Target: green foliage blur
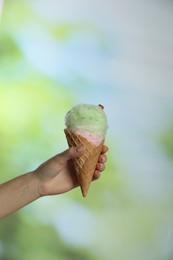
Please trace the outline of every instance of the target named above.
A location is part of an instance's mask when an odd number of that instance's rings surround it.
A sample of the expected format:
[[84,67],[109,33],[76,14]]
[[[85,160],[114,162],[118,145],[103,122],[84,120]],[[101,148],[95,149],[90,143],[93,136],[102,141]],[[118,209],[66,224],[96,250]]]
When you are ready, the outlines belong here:
[[[64,124],[64,115],[76,102],[73,96],[73,90],[67,90],[63,84],[52,78],[45,75],[29,63],[17,41],[17,35],[21,30],[25,30],[25,25],[33,21],[40,26],[44,25],[50,32],[57,41],[67,41],[71,32],[80,30],[88,30],[90,26],[80,24],[72,25],[69,23],[51,26],[35,12],[30,7],[26,1],[5,1],[4,5],[0,35],[0,137],[1,141],[0,150],[0,163],[1,167],[0,182],[2,183],[14,177],[29,171],[36,167],[42,162],[55,154],[67,148],[65,137],[63,132]],[[1,221],[0,226],[0,259],[7,260],[45,260],[50,259],[67,260],[76,259],[81,260],[96,259],[95,253],[89,250],[88,246],[70,245],[59,233],[52,223],[42,223],[32,207],[28,205],[29,211],[23,209]],[[100,207],[99,196],[92,202],[92,195],[85,203],[85,207]],[[79,189],[69,195],[73,200],[79,203],[83,203]],[[103,183],[101,183],[91,192],[95,195],[101,193]],[[113,190],[114,181],[105,177],[105,186],[109,183]],[[108,169],[112,167],[110,160]]]

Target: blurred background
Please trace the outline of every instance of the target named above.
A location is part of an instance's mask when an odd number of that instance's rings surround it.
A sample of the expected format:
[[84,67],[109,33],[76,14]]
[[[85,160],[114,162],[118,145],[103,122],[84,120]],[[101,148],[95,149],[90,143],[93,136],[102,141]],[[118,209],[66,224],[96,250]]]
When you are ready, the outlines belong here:
[[106,143],[109,147],[108,162],[100,180],[92,184],[87,198],[82,198],[79,188],[59,196],[42,198],[1,221],[0,226],[0,260],[72,260],[173,260],[173,32],[173,1],[139,0],[109,0],[105,1],[91,0],[41,0],[4,0],[0,29],[0,162],[1,168],[0,179],[1,183],[36,168],[43,161],[67,148],[64,132],[64,116],[71,107],[79,103],[103,104],[108,117],[109,127]]

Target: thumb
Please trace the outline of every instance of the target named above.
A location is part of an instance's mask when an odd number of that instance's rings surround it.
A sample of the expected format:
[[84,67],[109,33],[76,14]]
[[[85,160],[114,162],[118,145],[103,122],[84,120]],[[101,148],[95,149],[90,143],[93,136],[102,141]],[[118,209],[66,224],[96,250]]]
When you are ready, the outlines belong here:
[[85,149],[85,147],[83,146],[79,146],[81,147],[72,147],[68,149],[61,153],[61,159],[64,163],[71,159],[78,157],[84,153]]

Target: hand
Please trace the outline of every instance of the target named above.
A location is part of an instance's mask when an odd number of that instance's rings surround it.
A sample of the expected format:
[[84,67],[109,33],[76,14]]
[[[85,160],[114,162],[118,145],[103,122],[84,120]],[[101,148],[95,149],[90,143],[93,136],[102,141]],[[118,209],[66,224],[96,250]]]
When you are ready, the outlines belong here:
[[[71,147],[65,151],[51,158],[42,164],[33,172],[36,178],[38,185],[38,191],[40,196],[60,194],[68,191],[80,185],[79,184],[76,174],[75,174],[71,159],[78,157],[83,154],[84,150],[84,147],[83,147],[79,149],[75,147]],[[103,148],[100,156],[99,157],[94,174],[93,179],[94,180],[98,179],[100,176],[100,172],[102,172],[105,168],[105,163],[107,159],[105,154],[108,150],[108,146],[103,146]]]

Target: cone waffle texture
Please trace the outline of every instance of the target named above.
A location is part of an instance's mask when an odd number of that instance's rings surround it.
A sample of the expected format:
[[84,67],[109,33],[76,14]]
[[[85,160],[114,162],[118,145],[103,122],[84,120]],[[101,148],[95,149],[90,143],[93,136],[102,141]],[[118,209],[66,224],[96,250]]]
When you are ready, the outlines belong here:
[[97,162],[103,146],[104,140],[103,140],[99,146],[96,146],[87,140],[87,139],[80,135],[74,133],[66,129],[64,130],[69,147],[77,147],[84,146],[85,150],[84,154],[77,158],[73,158],[73,163],[78,179],[81,189],[83,196],[86,197],[89,187],[93,177]]

